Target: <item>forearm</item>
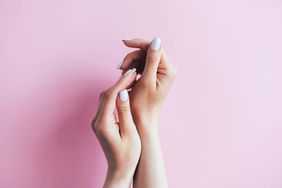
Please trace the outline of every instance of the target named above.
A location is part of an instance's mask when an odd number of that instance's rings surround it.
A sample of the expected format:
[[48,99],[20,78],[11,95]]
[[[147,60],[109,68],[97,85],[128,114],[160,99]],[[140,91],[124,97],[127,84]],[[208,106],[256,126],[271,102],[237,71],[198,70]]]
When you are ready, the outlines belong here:
[[134,188],[164,188],[168,187],[164,163],[163,160],[160,142],[157,130],[152,131],[152,130],[148,132],[144,132],[140,131],[140,135],[142,144],[142,150],[141,155],[137,169],[135,173],[134,180]]

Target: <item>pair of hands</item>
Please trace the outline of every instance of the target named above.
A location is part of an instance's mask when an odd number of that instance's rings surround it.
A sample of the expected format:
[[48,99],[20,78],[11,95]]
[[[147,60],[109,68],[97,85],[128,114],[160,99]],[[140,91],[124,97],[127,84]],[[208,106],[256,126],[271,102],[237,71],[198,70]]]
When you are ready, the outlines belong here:
[[[170,64],[163,49],[159,38],[155,38],[150,42],[141,39],[123,40],[124,44],[129,47],[138,49],[126,55],[122,63],[118,68],[123,70],[123,74],[116,84],[107,90],[101,93],[100,97],[98,110],[92,124],[93,129],[102,147],[106,157],[108,165],[108,170],[104,186],[105,188],[116,187],[129,187],[134,176],[134,187],[166,187],[167,185],[158,136],[157,132],[158,122],[158,116],[161,105],[171,86],[176,74],[176,69],[174,65]],[[115,115],[115,109],[117,109],[118,118]],[[137,75],[142,75],[139,79]]]

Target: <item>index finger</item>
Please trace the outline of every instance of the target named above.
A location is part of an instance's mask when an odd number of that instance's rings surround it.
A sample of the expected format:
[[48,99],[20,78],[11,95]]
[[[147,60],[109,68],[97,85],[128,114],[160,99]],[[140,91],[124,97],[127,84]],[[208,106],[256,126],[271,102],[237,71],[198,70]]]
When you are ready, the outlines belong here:
[[129,69],[117,82],[117,83],[104,93],[103,102],[102,100],[101,109],[101,113],[100,111],[101,116],[110,116],[113,114],[116,104],[116,99],[120,90],[127,88],[134,80],[135,82],[136,74],[136,69]]
[[143,50],[146,50],[147,51],[150,45],[150,41],[149,41],[142,39],[125,39],[127,40],[122,40],[124,44],[128,47],[133,48],[139,48]]
[[[122,40],[125,46],[126,45],[127,47],[134,48],[138,48],[145,51],[148,51],[149,47],[150,47],[151,41],[150,41],[143,39],[125,39],[127,40]],[[163,48],[162,49],[161,60],[160,64],[168,64],[168,59]],[[126,63],[129,65],[132,63],[128,62]],[[137,58],[139,57],[135,57],[135,59]]]

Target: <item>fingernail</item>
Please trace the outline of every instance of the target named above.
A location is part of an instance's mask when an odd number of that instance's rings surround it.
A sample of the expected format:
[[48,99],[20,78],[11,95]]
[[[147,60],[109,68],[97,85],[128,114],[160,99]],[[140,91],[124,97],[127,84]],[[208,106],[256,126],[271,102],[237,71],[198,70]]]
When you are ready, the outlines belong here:
[[117,69],[120,69],[124,61],[120,61],[117,66]]
[[152,42],[151,45],[151,49],[155,51],[159,50],[161,43],[161,39],[157,37],[155,37]]
[[119,92],[119,97],[122,102],[123,102],[127,101],[128,97],[128,91],[125,89]]
[[129,69],[128,71],[124,73],[123,77],[125,77],[135,72],[136,70],[136,68],[132,68],[134,69]]

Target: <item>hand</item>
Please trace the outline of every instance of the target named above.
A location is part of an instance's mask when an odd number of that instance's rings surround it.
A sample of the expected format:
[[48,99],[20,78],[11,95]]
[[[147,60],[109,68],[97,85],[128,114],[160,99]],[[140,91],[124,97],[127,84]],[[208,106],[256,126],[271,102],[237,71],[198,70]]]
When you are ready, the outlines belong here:
[[[165,98],[173,82],[177,72],[176,67],[172,64],[170,64],[168,59],[164,51],[161,46],[161,41],[159,38],[155,38],[151,43],[142,39],[124,40],[123,41],[126,46],[134,48],[140,48],[140,50],[137,50],[130,53],[125,57],[123,62],[119,68],[125,71],[133,67],[137,68],[137,71],[142,74],[141,78],[137,81],[130,92],[131,106],[132,111],[135,123],[137,124],[139,133],[143,133],[145,131],[153,130],[156,128],[152,126],[157,123],[158,115],[161,105]],[[149,129],[145,127],[150,126]]]
[[[126,89],[136,78],[136,73],[134,69],[124,74],[115,85],[106,91],[101,93],[100,97],[99,106],[97,113],[92,123],[92,127],[101,145],[106,157],[108,165],[107,177],[103,188],[110,188],[112,187],[117,188],[121,187],[122,188],[129,187],[135,171],[141,152],[141,142],[131,114],[128,93]],[[117,107],[118,116],[119,122],[116,123],[114,113],[115,107]]]
[[123,41],[126,46],[142,49],[129,53],[124,59],[124,61],[120,68],[125,71],[135,66],[140,74],[141,72],[141,77],[134,85],[130,92],[131,106],[133,117],[137,127],[142,143],[142,152],[134,179],[134,187],[137,188],[164,188],[168,187],[164,164],[159,140],[157,130],[157,124],[158,115],[161,105],[171,86],[176,74],[176,70],[175,66],[169,63],[164,51],[161,47],[161,42],[159,38],[155,38],[151,43],[140,39],[128,40]]

